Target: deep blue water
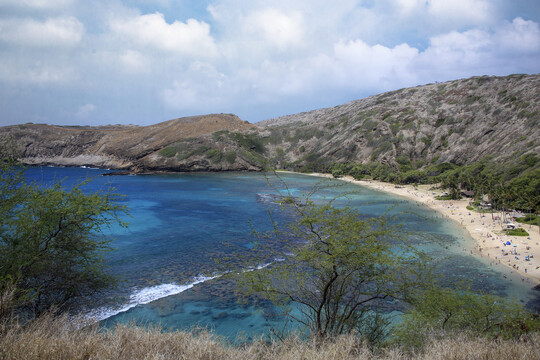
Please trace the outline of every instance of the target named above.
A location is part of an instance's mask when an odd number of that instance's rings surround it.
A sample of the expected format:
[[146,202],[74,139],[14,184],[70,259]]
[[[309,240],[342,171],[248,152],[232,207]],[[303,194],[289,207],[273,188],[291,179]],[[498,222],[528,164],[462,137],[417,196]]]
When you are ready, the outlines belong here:
[[[421,232],[423,236],[443,242],[445,247],[427,245],[426,239],[416,239],[420,246],[424,246],[437,258],[445,278],[453,281],[462,279],[468,281],[477,289],[526,301],[533,296],[526,284],[508,270],[490,266],[489,262],[470,257],[469,250],[472,246],[472,239],[454,224],[426,208],[393,196],[339,181],[292,174],[280,174],[282,182],[259,173],[180,174],[125,176],[99,176],[108,171],[95,169],[32,167],[26,173],[28,178],[47,186],[61,179],[67,188],[86,179],[92,180],[84,187],[89,191],[104,191],[114,187],[114,192],[124,195],[123,202],[130,208],[130,216],[124,219],[131,224],[127,229],[116,227],[107,231],[115,239],[111,245],[116,249],[108,255],[107,261],[110,271],[121,279],[119,289],[104,294],[95,300],[92,314],[109,326],[119,322],[133,321],[143,324],[159,324],[166,329],[186,329],[196,326],[212,327],[218,334],[233,338],[241,331],[250,336],[266,333],[273,326],[279,326],[280,322],[271,320],[272,308],[260,309],[236,303],[229,283],[219,278],[210,279],[217,275],[218,265],[215,260],[227,254],[235,247],[249,248],[252,228],[262,231],[270,229],[268,209],[279,210],[266,195],[289,191],[296,197],[322,184],[340,186],[327,188],[316,193],[312,199],[332,198],[339,195],[348,194],[339,204],[347,203],[358,208],[365,216],[381,215],[387,212],[394,214],[406,230]],[[284,220],[276,211],[277,220]]]

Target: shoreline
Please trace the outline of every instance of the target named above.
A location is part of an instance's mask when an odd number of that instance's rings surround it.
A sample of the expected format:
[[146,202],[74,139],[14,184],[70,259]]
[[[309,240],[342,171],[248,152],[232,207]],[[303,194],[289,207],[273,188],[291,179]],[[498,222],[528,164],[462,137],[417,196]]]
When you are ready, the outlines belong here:
[[[416,188],[411,185],[397,185],[374,180],[356,180],[350,176],[346,176],[337,179],[343,181],[399,196],[426,206],[451,220],[458,226],[467,232],[474,241],[473,248],[470,253],[479,258],[490,261],[491,266],[504,266],[521,277],[523,282],[527,278],[533,287],[540,284],[540,235],[538,231],[538,226],[530,226],[526,224],[514,223],[518,227],[524,228],[530,236],[510,236],[503,233],[499,220],[493,220],[490,212],[484,214],[469,210],[465,207],[469,204],[469,199],[453,200],[436,200],[435,196],[442,194],[441,190],[431,190],[432,185],[420,185]],[[334,179],[331,174],[312,173],[307,175]],[[527,255],[532,255],[529,261],[524,260]],[[504,245],[508,240],[512,245]],[[500,216],[500,213],[494,213],[493,216]]]

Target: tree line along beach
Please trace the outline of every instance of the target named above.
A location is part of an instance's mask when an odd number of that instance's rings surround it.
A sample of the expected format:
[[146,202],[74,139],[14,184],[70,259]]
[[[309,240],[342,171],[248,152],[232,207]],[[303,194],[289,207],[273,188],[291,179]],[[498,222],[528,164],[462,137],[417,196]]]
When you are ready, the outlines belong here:
[[[491,266],[505,266],[519,274],[522,280],[534,286],[540,284],[540,236],[537,225],[516,225],[526,229],[529,236],[512,236],[504,233],[506,223],[500,221],[501,213],[478,212],[468,209],[470,199],[465,198],[458,200],[439,200],[435,198],[444,193],[441,189],[435,189],[433,185],[397,185],[374,180],[356,180],[350,176],[344,176],[342,180],[377,190],[400,196],[428,207],[438,212],[443,216],[454,221],[458,225],[467,231],[475,241],[474,247],[470,249],[463,249],[472,255],[489,259]],[[312,176],[333,177],[329,174],[313,173]]]

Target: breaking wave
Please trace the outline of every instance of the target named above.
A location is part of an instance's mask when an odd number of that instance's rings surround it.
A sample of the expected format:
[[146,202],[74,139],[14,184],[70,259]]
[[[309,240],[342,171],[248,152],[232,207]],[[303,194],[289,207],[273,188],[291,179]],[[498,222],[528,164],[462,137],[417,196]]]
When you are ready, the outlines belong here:
[[131,294],[130,299],[128,303],[114,308],[110,307],[106,307],[91,311],[86,316],[87,318],[97,322],[104,320],[108,318],[129,310],[139,305],[147,304],[165,297],[181,293],[191,288],[196,285],[218,277],[220,276],[218,275],[209,277],[199,276],[193,279],[193,281],[186,284],[180,285],[174,283],[157,285],[140,289]]

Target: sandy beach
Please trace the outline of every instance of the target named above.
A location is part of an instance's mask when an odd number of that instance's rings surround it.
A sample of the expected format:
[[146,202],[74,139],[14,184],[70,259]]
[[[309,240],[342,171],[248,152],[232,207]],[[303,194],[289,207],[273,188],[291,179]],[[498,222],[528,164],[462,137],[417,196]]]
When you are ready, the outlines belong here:
[[[417,187],[410,185],[397,185],[373,180],[356,180],[351,177],[343,177],[342,180],[377,190],[394,194],[422,204],[440,213],[453,221],[467,231],[475,241],[474,248],[471,252],[475,256],[489,259],[492,266],[505,266],[518,273],[524,281],[530,282],[533,286],[540,283],[540,236],[538,226],[531,226],[511,221],[518,227],[522,227],[528,232],[530,236],[509,236],[503,233],[500,221],[495,218],[502,215],[498,213],[487,213],[483,214],[466,209],[470,199],[452,200],[436,200],[435,196],[442,194],[442,190],[433,190],[431,185],[421,185]],[[332,178],[330,174],[313,173],[309,175]],[[511,245],[506,245],[509,241]]]

